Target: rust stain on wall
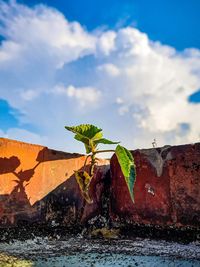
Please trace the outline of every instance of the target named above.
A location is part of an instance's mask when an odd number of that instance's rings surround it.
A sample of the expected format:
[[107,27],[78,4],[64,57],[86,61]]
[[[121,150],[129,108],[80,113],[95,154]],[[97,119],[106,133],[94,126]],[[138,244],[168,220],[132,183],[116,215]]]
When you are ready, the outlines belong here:
[[162,148],[156,148],[132,151],[136,164],[137,174],[136,183],[134,189],[135,201],[134,205],[131,200],[125,183],[122,174],[119,164],[115,155],[111,158],[111,172],[112,176],[111,193],[111,215],[114,221],[128,222],[133,224],[140,223],[158,225],[193,226],[200,226],[200,143],[195,144],[176,146],[166,146]]

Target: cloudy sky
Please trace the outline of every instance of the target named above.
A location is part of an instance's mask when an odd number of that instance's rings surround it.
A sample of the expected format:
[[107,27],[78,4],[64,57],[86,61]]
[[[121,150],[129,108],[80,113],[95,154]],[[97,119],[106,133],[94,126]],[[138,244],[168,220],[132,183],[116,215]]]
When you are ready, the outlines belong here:
[[130,149],[152,147],[152,142],[155,137],[158,146],[189,143],[200,141],[200,19],[199,15],[200,5],[200,0],[165,0],[161,1],[127,0],[84,0],[54,0],[38,1],[34,0],[14,1],[0,1],[0,136],[35,143],[46,145],[52,148],[68,151],[83,152],[82,146],[73,142],[72,135],[64,130],[64,125],[76,125],[82,123],[91,123],[103,128],[106,137],[116,141],[120,141]]

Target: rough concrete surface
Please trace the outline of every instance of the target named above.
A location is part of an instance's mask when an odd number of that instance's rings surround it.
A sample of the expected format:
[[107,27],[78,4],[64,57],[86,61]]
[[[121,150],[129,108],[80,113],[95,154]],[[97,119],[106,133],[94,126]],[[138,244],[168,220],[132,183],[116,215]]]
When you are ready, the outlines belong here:
[[111,160],[111,194],[110,198],[111,206],[111,213],[113,221],[125,222],[131,224],[140,223],[165,226],[170,225],[177,227],[187,226],[200,227],[200,143],[196,144],[175,146],[167,146],[160,148],[145,149],[132,151],[135,161],[137,177],[134,189],[135,203],[132,203],[119,165],[115,154]]
[[187,245],[162,241],[158,241],[146,239],[122,240],[97,240],[85,239],[80,236],[75,238],[70,238],[67,240],[57,239],[59,240],[48,240],[48,238],[37,238],[23,242],[19,241],[15,241],[8,243],[0,243],[0,266],[14,267],[17,266],[33,266],[42,267],[47,266],[51,267],[56,266],[68,267],[73,266],[91,266],[95,267],[106,266],[159,266],[178,266],[195,267],[200,265],[200,245],[194,242]]

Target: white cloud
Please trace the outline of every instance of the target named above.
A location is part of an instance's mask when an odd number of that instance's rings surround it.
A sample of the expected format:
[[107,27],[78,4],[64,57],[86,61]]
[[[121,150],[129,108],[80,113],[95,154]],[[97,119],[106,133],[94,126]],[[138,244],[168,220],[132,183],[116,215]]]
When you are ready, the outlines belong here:
[[[124,78],[123,78],[125,90],[123,90],[123,98],[127,100],[123,105],[138,107],[133,111],[133,115],[139,116],[139,122],[140,126],[152,132],[155,131],[159,131],[164,133],[168,131],[175,130],[178,125],[182,123],[187,123],[192,124],[192,128],[195,127],[195,121],[200,113],[200,105],[196,106],[189,104],[187,99],[189,95],[199,88],[200,84],[200,77],[192,73],[193,64],[188,64],[188,59],[177,53],[175,54],[170,52],[170,48],[166,51],[166,47],[158,49],[158,43],[155,50],[153,45],[146,41],[146,46],[148,43],[147,52],[144,43],[142,46],[140,38],[138,34],[136,39],[133,28],[126,33],[126,43],[129,43],[128,35],[132,44],[134,37],[135,39],[135,47],[128,49],[129,53],[133,53],[124,67]],[[124,64],[124,57],[120,59],[118,64]],[[127,54],[127,48],[125,49],[125,58]],[[143,42],[143,34],[141,34],[142,44]],[[132,52],[136,49],[136,53]],[[137,44],[137,37],[139,39]]]
[[[30,50],[38,52],[37,56],[47,57],[55,63],[55,67],[61,67],[65,63],[76,59],[89,53],[94,50],[95,44],[95,38],[84,30],[78,22],[68,22],[60,12],[42,5],[38,5],[36,8],[31,9],[23,5],[16,4],[14,0],[9,6],[1,1],[1,8],[2,12],[0,17],[5,26],[0,28],[0,33],[8,40],[3,45],[7,47],[7,53],[13,56],[18,52],[23,59],[27,54]],[[32,58],[36,57],[33,53]]]
[[23,91],[20,93],[20,95],[23,99],[27,101],[31,101],[32,100],[38,96],[38,94],[37,90],[28,89]]
[[112,64],[106,63],[108,64],[103,64],[97,67],[97,70],[100,71],[101,71],[109,76],[114,77],[118,76],[120,73],[119,67],[118,69],[114,64]]
[[21,139],[32,140],[61,149],[74,149],[74,144],[63,145],[65,138],[64,125],[88,122],[100,125],[105,131],[116,139],[120,139],[129,147],[140,147],[151,146],[154,137],[159,145],[192,142],[199,141],[200,126],[198,122],[200,114],[200,104],[194,105],[188,102],[188,97],[200,88],[200,50],[193,48],[178,53],[175,48],[150,40],[147,35],[132,27],[122,28],[117,31],[109,31],[89,32],[77,22],[70,22],[58,11],[43,5],[39,5],[32,8],[18,4],[14,0],[10,4],[0,1],[0,33],[4,38],[0,46],[0,92],[1,98],[6,99],[10,105],[20,110],[24,114],[20,118],[22,123],[30,123],[40,130],[42,138],[35,133],[27,133],[28,139],[25,134],[19,133],[19,129],[10,129],[8,133],[11,139],[21,135]]
[[95,107],[99,106],[101,99],[101,92],[97,89],[93,87],[79,87],[77,88],[72,85],[71,85],[67,87],[66,88],[62,86],[56,86],[53,91],[54,94],[64,95],[70,98],[75,99],[78,103],[79,104],[75,106],[82,109],[84,108],[88,108],[86,109],[89,110],[93,107]]
[[116,32],[112,31],[108,31],[98,37],[98,42],[96,44],[96,52],[97,56],[109,56],[110,53],[115,50],[115,44]]
[[136,56],[143,57],[148,56],[148,55],[151,51],[148,37],[146,34],[142,33],[139,30],[129,27],[122,29],[119,30],[117,35],[116,38],[116,46],[119,53],[124,57],[130,57],[128,56],[138,57]]

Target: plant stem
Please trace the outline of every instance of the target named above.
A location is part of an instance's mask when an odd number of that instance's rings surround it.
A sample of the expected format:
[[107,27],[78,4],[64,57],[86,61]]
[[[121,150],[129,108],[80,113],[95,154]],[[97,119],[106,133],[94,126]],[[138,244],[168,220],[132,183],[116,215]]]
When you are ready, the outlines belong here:
[[88,158],[92,156],[90,155],[88,155],[85,160],[83,168],[84,168],[84,171],[87,163]]
[[95,157],[95,153],[92,153],[91,158],[91,165],[90,172],[90,176],[93,176],[94,172],[94,167],[96,162]]
[[83,167],[84,169],[84,171],[87,163],[88,158],[91,157],[91,163],[90,172],[90,176],[93,176],[94,172],[94,168],[96,161],[96,157],[94,156],[98,153],[111,152],[115,152],[115,150],[96,150],[98,151],[93,151],[92,154],[88,155],[87,156],[84,163],[84,167]]

